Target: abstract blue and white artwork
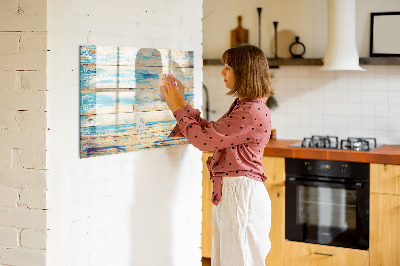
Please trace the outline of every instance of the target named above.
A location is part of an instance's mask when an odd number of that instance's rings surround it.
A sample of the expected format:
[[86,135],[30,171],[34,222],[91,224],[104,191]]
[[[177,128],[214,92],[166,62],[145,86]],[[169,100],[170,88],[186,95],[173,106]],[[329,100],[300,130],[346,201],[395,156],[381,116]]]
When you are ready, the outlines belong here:
[[167,74],[172,74],[181,81],[185,88],[185,98],[189,104],[193,104],[194,92],[194,51],[189,51],[143,48],[89,45],[80,47],[80,157],[83,158],[155,148],[188,143],[185,138],[168,138],[169,134],[175,125],[176,121],[160,93],[160,85]]

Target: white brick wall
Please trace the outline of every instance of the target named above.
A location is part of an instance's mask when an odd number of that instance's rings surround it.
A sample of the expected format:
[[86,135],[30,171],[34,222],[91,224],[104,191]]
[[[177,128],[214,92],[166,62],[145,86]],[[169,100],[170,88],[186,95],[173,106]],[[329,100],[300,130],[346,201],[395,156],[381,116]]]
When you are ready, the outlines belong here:
[[0,118],[0,265],[45,265],[45,247],[47,217],[46,210],[46,157],[46,82],[46,1],[24,1],[5,0],[0,3]]
[[0,227],[0,247],[12,247],[17,248],[19,244],[19,230],[15,228],[8,228]]
[[23,229],[21,232],[21,246],[27,248],[35,249],[39,249],[43,250],[46,249],[46,231],[34,230]]
[[7,187],[0,187],[0,207],[13,208],[17,207],[18,202],[19,198],[19,193],[18,195],[19,190],[15,188]]
[[47,144],[48,191],[47,196],[48,210],[47,264],[60,266],[81,265],[116,265],[120,266],[143,265],[201,265],[201,156],[201,152],[187,146],[182,146],[150,150],[79,160],[79,45],[103,45],[150,48],[195,50],[195,106],[201,106],[202,62],[202,0],[153,0],[141,1],[119,0],[57,0],[48,2],[48,25],[47,84],[48,92],[47,105],[48,121]]

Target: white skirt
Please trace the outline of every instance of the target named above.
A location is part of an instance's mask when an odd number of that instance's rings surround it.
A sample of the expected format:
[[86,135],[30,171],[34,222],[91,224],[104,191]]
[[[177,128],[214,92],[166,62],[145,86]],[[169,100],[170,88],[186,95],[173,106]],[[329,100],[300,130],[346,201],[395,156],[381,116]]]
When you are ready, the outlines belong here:
[[212,247],[212,266],[260,266],[265,265],[265,259],[271,247],[269,236],[271,221],[271,202],[267,191],[263,183],[244,176],[238,177],[222,177],[222,195],[221,200],[217,206],[213,206],[212,217],[213,228]]

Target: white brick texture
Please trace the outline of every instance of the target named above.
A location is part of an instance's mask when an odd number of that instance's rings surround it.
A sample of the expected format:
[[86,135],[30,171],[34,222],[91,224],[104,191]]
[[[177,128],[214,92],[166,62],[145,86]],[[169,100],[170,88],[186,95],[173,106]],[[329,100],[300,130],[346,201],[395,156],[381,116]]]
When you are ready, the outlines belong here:
[[[0,70],[39,70],[46,71],[46,38],[47,34],[40,32],[24,32],[20,34],[17,50],[17,53],[0,53]],[[14,34],[10,34],[10,38],[14,39],[15,38]],[[3,17],[0,21],[4,21]]]
[[10,228],[0,227],[0,247],[17,247],[19,244],[19,233],[18,229],[14,228]]
[[11,153],[9,149],[0,149],[0,169],[10,168],[11,166]]
[[45,140],[46,134],[45,130],[40,131],[11,129],[4,129],[0,131],[0,139],[2,139],[2,143],[1,148],[10,149],[29,149],[38,150],[45,149],[46,139]]
[[[46,11],[45,6],[41,12],[35,11],[29,13],[29,9],[23,9],[27,6],[21,5],[18,8],[18,4],[22,1],[9,0],[2,0],[1,5],[0,14],[2,18],[0,21],[0,31],[22,31],[26,32],[37,31],[46,31]],[[35,6],[36,3],[38,6],[46,4],[43,4],[47,1],[40,0],[40,1],[31,2],[30,7]],[[6,6],[4,10],[2,6]]]
[[17,71],[15,72],[16,76],[16,81],[15,85],[16,85],[15,89],[25,90],[38,91],[45,91],[46,89],[46,72],[37,70],[35,71]]
[[7,266],[12,265],[41,266],[45,265],[46,261],[45,260],[45,252],[44,252],[40,250],[30,250],[18,248],[10,248],[0,247],[0,257],[1,261],[0,263]]
[[41,249],[43,250],[46,249],[46,235],[45,231],[23,229],[21,232],[21,246],[26,248]]
[[[16,85],[16,71],[6,70],[0,68],[0,81],[1,79],[0,86],[0,91],[7,90],[11,90],[15,89]],[[0,104],[0,110],[3,109]]]
[[26,207],[30,209],[45,209],[46,207],[46,192],[47,191],[41,190],[22,189],[19,195],[20,199],[19,203],[21,207],[22,206]]
[[31,229],[46,230],[46,212],[39,210],[29,210],[25,208],[0,208],[0,226],[9,227],[27,228]]
[[5,207],[12,208],[17,207],[17,203],[19,198],[18,191],[18,189],[14,188],[4,187],[0,187],[0,207]]
[[26,0],[1,0],[0,6],[0,130],[0,265],[45,265],[46,232],[47,228],[46,195],[46,132],[47,128],[46,97],[47,80],[46,82],[47,25],[46,21],[47,1],[43,0],[32,1]]
[[25,169],[21,168],[17,169],[0,169],[0,186],[7,186],[17,188],[46,189],[46,174],[47,170],[33,169]]
[[41,111],[29,110],[23,111],[13,110],[1,111],[0,109],[1,124],[0,128],[5,128],[9,129],[14,128],[14,129],[41,130],[45,129],[47,125],[46,126],[45,112]]
[[45,111],[46,103],[46,97],[44,92],[28,91],[8,91],[2,90],[4,91],[0,91],[0,104],[2,109],[24,110]]
[[0,43],[0,54],[16,54],[19,52],[20,44],[20,33],[12,32],[0,32],[0,40],[2,40]]

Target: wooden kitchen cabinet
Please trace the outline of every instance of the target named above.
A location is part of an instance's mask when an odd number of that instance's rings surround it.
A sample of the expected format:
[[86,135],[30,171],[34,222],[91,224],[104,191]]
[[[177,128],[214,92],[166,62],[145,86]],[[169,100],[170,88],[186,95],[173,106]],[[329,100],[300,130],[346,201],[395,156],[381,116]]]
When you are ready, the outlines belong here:
[[283,265],[284,236],[285,232],[285,224],[284,220],[285,216],[284,209],[285,211],[285,204],[284,200],[285,196],[285,187],[283,186],[271,185],[265,184],[271,201],[271,228],[269,236],[271,243],[271,249],[268,254],[266,258],[266,266],[270,266]]
[[374,194],[376,193],[370,195],[370,254],[371,266],[385,266],[400,265],[400,196],[394,195]]
[[370,209],[370,266],[383,266],[400,265],[400,183],[400,165],[378,164],[370,164],[371,172],[370,176],[371,182]]
[[400,165],[382,164],[378,164],[370,163],[370,189],[371,193],[378,193],[396,195],[400,195]]
[[212,183],[210,180],[210,175],[206,163],[208,157],[214,154],[210,152],[204,152],[202,156],[203,166],[203,179],[202,184],[203,188],[202,197],[202,228],[201,241],[202,257],[211,258],[212,252],[212,207],[213,205],[211,201],[212,191]]
[[284,244],[284,251],[285,255],[284,264],[286,266],[353,266],[365,266],[369,265],[369,255],[368,251],[345,248],[313,244],[290,241],[286,240]]
[[265,183],[271,202],[271,230],[269,235],[271,243],[271,249],[266,259],[266,266],[270,266],[283,265],[284,236],[285,234],[285,187],[284,188],[285,180],[285,158],[281,157],[274,157],[264,156],[262,159],[263,168],[268,178]]
[[[264,168],[264,170],[268,178],[265,184],[271,200],[272,210],[272,216],[270,238],[272,246],[270,251],[266,259],[266,265],[269,266],[283,265],[283,261],[284,225],[284,182],[285,178],[284,171],[284,165],[285,159],[281,157],[263,157],[262,161]],[[206,164],[208,157],[213,155],[210,151],[203,153],[203,183],[202,206],[202,257],[210,258],[212,254],[212,205],[211,201],[212,189],[212,184],[210,181],[210,176]]]
[[281,157],[278,157],[264,156],[261,161],[262,162],[264,171],[268,178],[267,179],[265,183],[265,184],[274,185],[283,185],[284,187],[285,181],[285,158]]

